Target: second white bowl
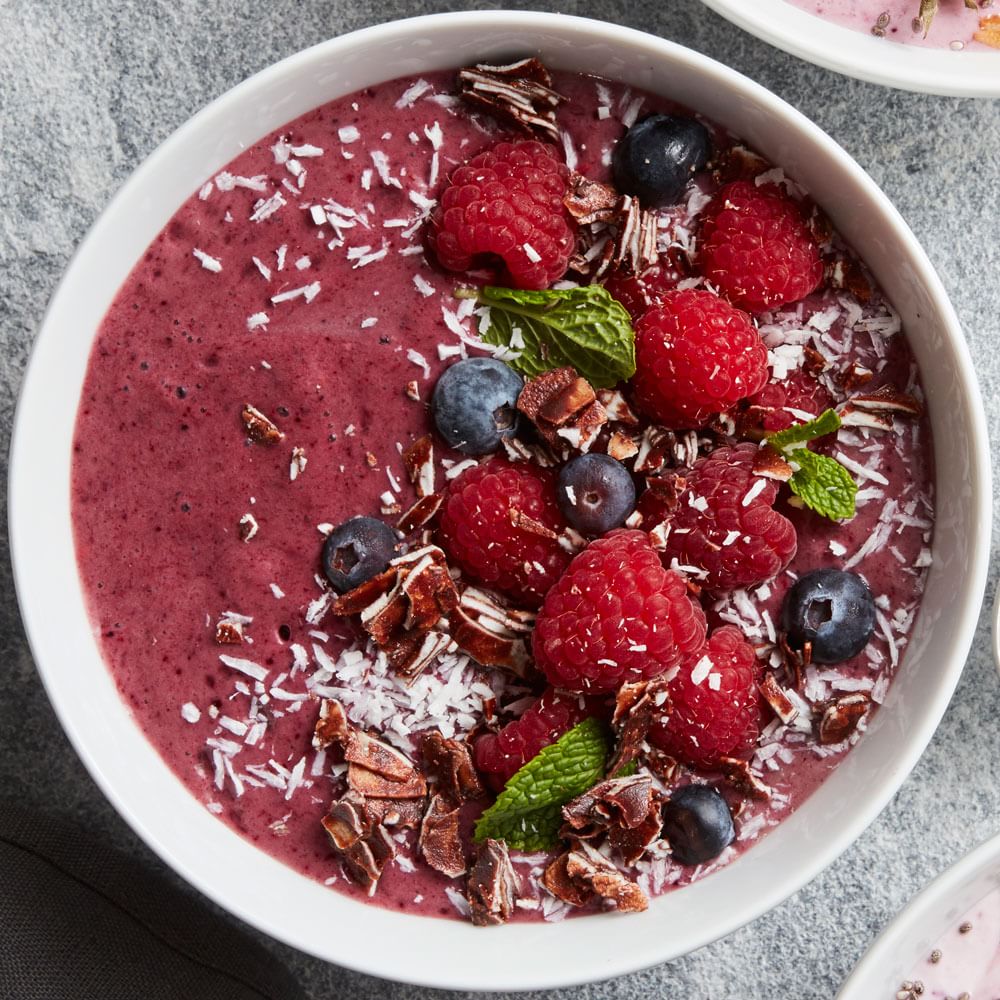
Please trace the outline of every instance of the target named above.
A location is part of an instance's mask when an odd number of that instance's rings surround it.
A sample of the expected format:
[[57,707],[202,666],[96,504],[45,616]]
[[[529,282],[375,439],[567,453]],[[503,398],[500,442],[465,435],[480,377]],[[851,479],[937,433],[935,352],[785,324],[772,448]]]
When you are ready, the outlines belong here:
[[822,19],[781,0],[702,0],[705,4],[735,24],[765,41],[811,63],[866,81],[918,92],[951,96],[1000,97],[1000,52],[954,51],[891,42]]

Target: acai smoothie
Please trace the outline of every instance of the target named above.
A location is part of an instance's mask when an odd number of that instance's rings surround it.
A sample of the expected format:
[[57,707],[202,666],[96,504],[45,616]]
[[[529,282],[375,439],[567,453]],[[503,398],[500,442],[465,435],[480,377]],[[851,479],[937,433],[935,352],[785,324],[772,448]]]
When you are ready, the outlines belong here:
[[323,105],[260,140],[193,192],[136,264],[97,332],[77,416],[72,479],[77,563],[105,660],[138,725],[186,787],[219,820],[301,874],[376,905],[487,924],[646,907],[649,898],[707,876],[747,850],[811,795],[863,735],[901,669],[933,552],[933,449],[919,372],[897,315],[866,269],[795,180],[715,125],[665,99],[599,78],[554,72],[529,59],[387,82]]

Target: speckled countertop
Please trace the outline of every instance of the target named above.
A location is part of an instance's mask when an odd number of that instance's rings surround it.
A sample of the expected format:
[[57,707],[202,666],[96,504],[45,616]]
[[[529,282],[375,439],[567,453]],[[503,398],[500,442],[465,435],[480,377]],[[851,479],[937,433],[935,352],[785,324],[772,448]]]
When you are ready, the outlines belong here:
[[[45,304],[77,243],[126,176],[159,142],[203,105],[250,74],[318,40],[378,21],[439,10],[502,6],[387,0],[376,11],[342,0],[274,0],[254,5],[235,0],[2,0],[6,44],[0,50],[0,313],[4,350],[0,362],[0,430],[4,463],[18,386]],[[897,796],[857,844],[797,896],[742,930],[683,959],[605,984],[548,994],[566,998],[703,997],[719,1000],[830,998],[877,931],[923,883],[1000,827],[1000,684],[992,670],[985,614],[958,692],[935,739]],[[1000,102],[934,98],[893,91],[839,77],[770,48],[731,26],[694,0],[570,0],[558,10],[643,28],[697,49],[744,72],[798,107],[847,148],[886,191],[922,241],[952,296],[978,367],[996,457],[1000,391]],[[0,788],[23,801],[53,804],[157,868],[160,864],[100,795],[63,736],[36,676],[17,612],[4,534],[0,541],[0,646],[6,677],[0,707]],[[446,995],[352,974],[268,941],[314,997],[396,1000]],[[998,576],[994,549],[990,593]]]

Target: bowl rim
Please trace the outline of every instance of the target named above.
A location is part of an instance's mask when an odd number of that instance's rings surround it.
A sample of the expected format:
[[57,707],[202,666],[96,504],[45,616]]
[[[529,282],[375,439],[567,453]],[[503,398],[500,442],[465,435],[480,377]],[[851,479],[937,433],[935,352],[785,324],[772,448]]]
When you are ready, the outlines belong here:
[[1000,96],[1000,53],[956,51],[886,42],[854,29],[832,23],[793,6],[785,0],[701,0],[705,5],[749,33],[808,62],[860,80],[905,90],[942,96],[991,98]]
[[[513,963],[472,976],[442,968],[387,968],[386,954],[347,951],[299,939],[273,916],[267,905],[255,910],[233,901],[215,882],[215,875],[198,867],[198,859],[159,818],[133,809],[131,790],[114,785],[87,741],[86,729],[59,687],[56,665],[47,666],[41,651],[52,620],[38,593],[28,593],[29,540],[19,528],[32,502],[29,475],[33,461],[30,421],[45,400],[45,373],[38,358],[53,316],[65,295],[70,275],[97,242],[102,223],[162,162],[169,161],[200,125],[267,88],[282,73],[335,60],[337,53],[363,42],[403,40],[455,22],[472,22],[482,31],[510,29],[572,35],[574,40],[613,41],[624,49],[684,64],[785,120],[794,131],[809,138],[879,205],[895,238],[905,245],[919,276],[938,307],[956,358],[956,371],[969,401],[969,417],[975,431],[971,445],[978,464],[978,519],[971,529],[979,539],[988,537],[991,489],[985,417],[968,349],[948,297],[926,254],[891,202],[846,151],[795,108],[741,74],[697,52],[650,34],[600,21],[556,14],[510,11],[435,14],[389,22],[333,38],[274,63],[222,95],[176,130],[136,169],[93,226],[77,250],[51,300],[31,352],[15,416],[9,479],[9,528],[14,576],[24,625],[42,681],[65,732],[95,782],[136,833],[181,876],[225,909],[278,940],[358,972],[441,988],[464,989],[544,989],[612,978],[680,956],[727,934],[778,905],[826,868],[864,831],[893,796],[922,753],[942,717],[959,678],[978,617],[979,603],[972,598],[954,616],[958,621],[954,648],[921,724],[913,727],[904,752],[850,822],[825,842],[790,880],[768,880],[750,905],[728,911],[706,932],[680,928],[654,947],[586,958],[578,953],[571,968],[556,968],[527,976]],[[979,545],[968,571],[970,599],[983,592],[988,564],[988,546]],[[212,824],[244,842],[201,808]],[[588,917],[587,922],[615,918]],[[123,702],[123,717],[132,719]]]
[[963,884],[971,885],[987,875],[993,875],[994,884],[983,888],[982,893],[969,898],[968,906],[972,906],[996,888],[1000,873],[1000,834],[994,834],[932,879],[894,915],[862,956],[837,995],[837,1000],[871,1000],[870,982],[892,964],[896,959],[918,935],[926,918],[943,913],[951,904],[952,898]]

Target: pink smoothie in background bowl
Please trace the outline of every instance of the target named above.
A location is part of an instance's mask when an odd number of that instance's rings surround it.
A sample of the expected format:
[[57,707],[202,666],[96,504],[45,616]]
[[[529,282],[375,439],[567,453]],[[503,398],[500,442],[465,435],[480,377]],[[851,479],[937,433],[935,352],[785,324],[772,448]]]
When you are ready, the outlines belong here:
[[[768,910],[831,862],[870,823],[913,766],[949,701],[973,632],[986,569],[990,487],[983,414],[962,333],[939,280],[909,230],[857,163],[791,108],[734,72],[667,42],[614,26],[549,15],[482,13],[397,22],[324,43],[264,71],[197,116],[142,166],[94,227],[53,299],[22,388],[11,459],[11,542],[19,600],[38,669],[68,735],[100,787],[143,838],[196,887],[262,930],[319,956],[373,974],[455,989],[544,989],[621,974],[689,952]],[[444,446],[425,410],[441,372],[493,352],[479,342],[506,314],[478,307],[468,291],[488,276],[439,268],[426,226],[457,165],[502,137],[527,139],[454,98],[454,68],[484,60],[496,66],[532,48],[551,66],[562,94],[547,174],[586,173],[570,202],[594,222],[560,221],[581,236],[576,269],[666,255],[640,282],[615,274],[607,283],[635,311],[664,291],[724,307],[701,277],[698,248],[711,206],[764,201],[791,226],[801,298],[734,322],[768,384],[693,435],[659,433],[628,387],[599,394],[566,368],[551,381],[510,460],[522,479],[544,479],[546,451],[613,450],[677,517],[696,522],[713,504],[677,481],[681,463],[743,435],[740,463],[756,450],[764,413],[794,422],[824,406],[841,410],[844,428],[808,443],[814,468],[838,468],[857,484],[857,517],[839,523],[794,506],[780,476],[810,463],[781,445],[729,500],[778,529],[773,581],[711,589],[698,560],[724,565],[746,543],[729,530],[674,572],[661,519],[608,544],[632,546],[644,578],[689,625],[663,648],[678,705],[700,689],[742,727],[719,770],[675,765],[645,746],[645,721],[669,722],[663,690],[631,688],[612,731],[609,698],[562,697],[560,728],[593,711],[514,782],[533,793],[499,814],[467,765],[460,740],[495,741],[494,729],[529,712],[543,681],[523,667],[534,607],[482,595],[433,521],[417,531],[366,597],[332,595],[320,568],[326,532],[357,513],[413,527],[436,503],[415,493],[459,490],[480,468]],[[715,152],[663,212],[637,215],[606,191],[609,147],[649,110],[680,110],[672,101],[705,114]],[[875,634],[849,663],[807,666],[796,688],[795,656],[779,648],[780,605],[796,571],[848,565],[871,583]],[[488,532],[465,532],[468,546],[506,527],[527,533],[547,562],[505,563],[510,577],[578,568],[580,542],[546,503],[505,516]],[[550,851],[517,847],[522,830],[560,823],[558,798],[602,778],[620,738],[639,773],[571,809],[577,833],[545,887]],[[700,864],[679,857],[684,831],[659,836],[660,803],[686,782],[688,803],[711,801],[713,855]],[[628,363],[628,322],[599,288],[560,286],[569,301],[603,302],[598,356]],[[634,637],[616,661],[577,663],[627,680],[662,667]],[[484,808],[514,849],[472,843],[470,828]],[[456,850],[429,858],[414,842],[424,815]],[[732,670],[694,647],[727,623]],[[707,351],[691,355],[705,382],[741,394],[719,377]],[[490,933],[453,918],[466,910],[509,923]],[[526,350],[509,323],[502,355],[513,365]],[[441,617],[402,603],[428,591]],[[734,145],[727,128],[789,173]],[[605,576],[608,599],[628,600],[613,575]],[[518,959],[497,967],[497,941]],[[548,811],[528,822],[525,808],[541,800]],[[872,273],[855,262],[846,242],[860,248]],[[633,617],[608,623],[610,642]],[[703,750],[731,737],[717,727]],[[685,754],[696,751],[689,711]],[[545,239],[533,255],[552,264]]]
[[969,7],[964,0],[939,0],[936,12],[927,11],[922,21],[920,0],[787,0],[800,9],[835,23],[899,43],[935,48],[948,48],[954,50],[988,51],[1000,47],[1000,20],[991,0]]
[[[167,224],[124,283],[95,341],[81,400],[74,447],[73,502],[79,570],[107,664],[144,733],[204,808],[274,857],[330,887],[393,909],[457,918],[470,912],[464,859],[483,856],[468,823],[494,796],[444,791],[461,828],[452,846],[461,858],[443,867],[425,840],[440,776],[422,757],[429,733],[462,747],[530,710],[545,683],[539,671],[477,665],[475,647],[449,641],[413,677],[388,665],[384,648],[331,606],[335,596],[318,570],[324,534],[356,514],[396,521],[418,500],[403,455],[434,429],[427,406],[437,379],[456,359],[502,353],[482,343],[474,299],[454,297],[470,276],[443,271],[426,244],[431,215],[454,167],[501,140],[525,141],[507,120],[460,99],[453,72],[390,81],[319,107],[265,137],[203,183]],[[639,488],[656,489],[713,449],[840,408],[846,425],[822,447],[858,482],[857,515],[840,523],[803,508],[784,487],[777,503],[798,532],[797,553],[777,578],[701,592],[707,574],[697,565],[680,565],[712,627],[736,625],[782,704],[762,706],[742,776],[705,765],[690,769],[640,754],[637,780],[652,825],[637,856],[614,851],[613,828],[585,842],[631,890],[627,906],[702,878],[747,850],[808,797],[860,737],[905,661],[928,566],[934,519],[930,431],[920,378],[899,319],[849,249],[816,218],[826,275],[807,297],[757,312],[755,323],[767,352],[767,385],[713,430],[672,435],[665,454],[649,455],[661,431],[648,417],[609,422]],[[657,234],[645,279],[614,273],[608,283],[639,314],[666,289],[706,289],[697,258],[700,216],[719,187],[735,178],[813,211],[793,181],[713,127],[711,159],[671,206],[649,215]],[[782,645],[782,600],[795,578],[821,566],[861,573],[876,599],[876,632],[860,654],[842,663],[807,666],[798,685]],[[661,98],[598,78],[557,72],[550,86],[565,99],[555,116],[557,157],[570,171],[607,185],[612,151],[627,129],[649,114],[677,110]],[[735,819],[735,838],[701,864],[678,862],[655,817],[673,787],[702,780],[721,791]],[[626,904],[624,896],[586,890],[573,899],[542,884],[552,862],[581,843],[570,839],[554,850],[511,850],[516,886],[498,918],[549,919]],[[416,791],[378,791],[358,805],[370,775],[342,742],[312,739],[320,713],[343,710],[351,730],[396,749],[422,773]],[[475,458],[449,451],[437,437],[426,492],[459,490]],[[453,555],[432,522],[404,536],[402,552],[437,542]],[[624,223],[615,216],[577,233],[596,249]],[[710,688],[702,650],[679,666]],[[277,439],[270,444],[246,422],[249,403]],[[827,734],[824,720],[843,709],[847,723]],[[122,476],[122,456],[132,454],[142,474]],[[774,480],[753,477],[747,504]],[[564,562],[585,543],[566,534]],[[345,808],[359,829],[337,834]],[[738,548],[750,539],[735,531],[721,542]],[[613,440],[603,436],[587,450],[609,452]],[[539,746],[570,728],[559,722]],[[580,453],[572,440],[557,462]],[[648,676],[676,665],[641,666]],[[564,284],[588,282],[578,268]],[[620,394],[604,404],[629,408]],[[706,505],[694,492],[680,502]],[[461,575],[460,590],[479,582]]]
[[963,997],[987,999],[1000,996],[1000,890],[994,890],[959,916],[903,981],[895,995],[906,1000],[946,1000]]
[[1000,840],[994,836],[952,865],[925,888],[889,923],[855,968],[838,995],[838,1000],[867,1000],[876,996],[888,1000],[987,1000],[1000,995],[1000,890],[998,886],[998,855]]

